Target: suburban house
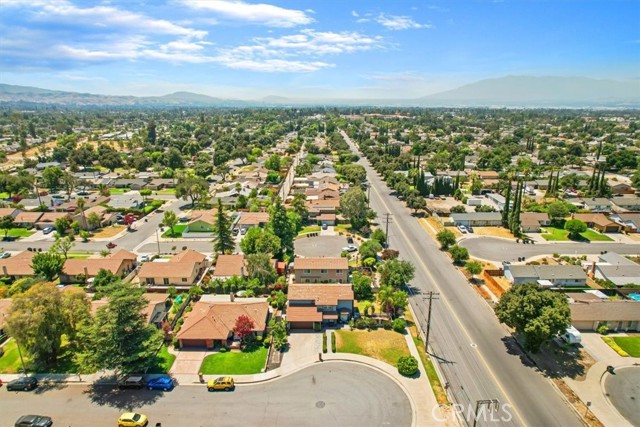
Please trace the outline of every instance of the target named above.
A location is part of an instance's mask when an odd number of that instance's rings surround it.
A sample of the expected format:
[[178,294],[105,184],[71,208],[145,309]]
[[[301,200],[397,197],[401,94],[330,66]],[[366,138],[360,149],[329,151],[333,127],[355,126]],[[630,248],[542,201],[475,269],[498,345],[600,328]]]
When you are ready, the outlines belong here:
[[635,194],[635,190],[631,185],[622,182],[609,180],[608,183],[609,186],[612,194]]
[[[112,224],[116,222],[116,218],[117,214],[114,212],[108,212],[108,209],[106,207],[97,205],[89,208],[84,211],[84,215],[79,211],[72,217],[72,221],[78,221],[82,229],[90,231],[103,226]],[[90,224],[89,217],[94,212],[100,219],[99,224]]]
[[188,234],[189,232],[204,233],[209,233],[213,231],[217,209],[211,209],[207,210],[196,210],[192,211],[187,224],[187,228],[185,230]]
[[[171,305],[167,303],[169,296],[168,294],[160,293],[146,293],[144,297],[148,302],[147,306],[143,310],[148,323],[160,327],[167,317],[169,309]],[[98,300],[92,300],[90,311],[93,317],[99,308],[108,304],[108,300],[106,297]]]
[[583,199],[582,203],[584,207],[588,209],[592,212],[598,212],[607,213],[611,212],[612,204],[610,200],[605,198],[586,198],[588,199]]
[[16,208],[0,208],[0,218],[2,218],[6,216],[11,216],[15,221],[16,216],[20,213],[20,210]]
[[218,279],[225,280],[230,278],[233,276],[244,277],[247,275],[246,270],[246,260],[244,255],[223,255],[218,255],[214,269],[211,275],[212,279]]
[[506,264],[504,267],[504,275],[512,284],[516,285],[524,283],[538,283],[542,286],[585,286],[586,282],[587,276],[582,267],[573,265],[516,265]]
[[31,228],[35,227],[35,225],[39,220],[43,214],[42,212],[33,211],[20,211],[14,218],[14,224],[18,227]]
[[55,226],[55,222],[58,218],[69,217],[71,216],[65,212],[44,212],[35,224],[36,228],[41,229],[51,226]]
[[[625,211],[640,211],[640,197],[620,197],[612,199],[614,204],[616,208],[619,208]],[[618,210],[620,209],[615,209]]]
[[530,212],[520,213],[521,230],[526,233],[529,232],[540,232],[542,226],[547,226],[551,223],[549,217],[547,213]]
[[138,178],[129,179],[125,178],[118,178],[113,180],[112,186],[116,188],[127,188],[131,190],[140,190],[146,187],[147,183],[146,179]]
[[335,215],[337,210],[340,205],[340,200],[326,199],[328,200],[307,200],[306,205],[309,215],[309,220],[314,221],[319,216],[325,214],[331,214]]
[[142,196],[138,194],[125,194],[121,195],[111,195],[108,204],[109,207],[116,209],[138,209],[143,207],[144,203]]
[[9,258],[4,259],[0,259],[0,272],[3,277],[8,277],[13,281],[25,277],[33,276],[34,272],[31,266],[33,257],[36,253],[28,251],[23,251]]
[[194,250],[189,249],[185,251],[175,255],[166,262],[159,261],[149,262],[143,264],[138,273],[138,277],[141,283],[152,286],[156,285],[163,286],[176,286],[189,287],[195,284],[208,267],[208,262],[206,256]]
[[198,301],[193,306],[193,310],[185,315],[185,322],[176,336],[182,348],[204,347],[213,348],[219,345],[227,345],[234,336],[233,330],[237,319],[241,316],[248,316],[253,322],[256,327],[252,330],[258,337],[263,335],[267,325],[269,313],[269,305],[266,301],[254,302],[212,302]]
[[617,213],[609,216],[609,218],[616,223],[621,225],[623,232],[628,233],[638,233],[640,230],[640,213]]
[[627,300],[602,300],[597,297],[589,299],[577,299],[570,296],[571,323],[576,329],[583,330],[597,330],[600,325],[606,325],[609,330],[618,331],[640,331],[640,302]]
[[[505,197],[498,193],[488,193],[484,196],[493,202],[497,205],[499,211],[503,211],[505,207],[506,203],[506,201]],[[510,204],[512,203],[511,201]]]
[[288,287],[288,300],[286,312],[286,318],[290,328],[295,329],[311,329],[318,325],[334,325],[339,321],[343,323],[348,321],[353,313],[354,299],[354,293],[351,284],[293,284]]
[[612,281],[617,286],[622,287],[629,284],[640,285],[640,265],[621,255],[613,252],[599,255],[599,262],[594,264],[592,268],[594,277],[600,279]]
[[102,258],[75,259],[71,258],[66,260],[62,271],[59,276],[61,284],[86,283],[88,279],[96,277],[100,270],[106,270],[122,278],[126,277],[129,273],[135,269],[137,265],[137,255],[124,249],[121,249],[116,252],[106,257]]
[[243,230],[246,232],[249,228],[256,227],[262,227],[266,225],[269,221],[269,212],[242,212],[238,221],[236,225],[241,231]]
[[468,213],[453,213],[449,216],[456,226],[460,225],[476,227],[477,226],[502,226],[502,214],[498,212],[472,212]]
[[622,227],[618,224],[608,218],[605,214],[601,213],[575,213],[571,215],[572,219],[580,220],[585,223],[590,228],[592,228],[602,233],[615,233],[620,232]]
[[294,282],[299,283],[348,283],[349,269],[347,258],[316,257],[302,258],[297,257],[294,261]]

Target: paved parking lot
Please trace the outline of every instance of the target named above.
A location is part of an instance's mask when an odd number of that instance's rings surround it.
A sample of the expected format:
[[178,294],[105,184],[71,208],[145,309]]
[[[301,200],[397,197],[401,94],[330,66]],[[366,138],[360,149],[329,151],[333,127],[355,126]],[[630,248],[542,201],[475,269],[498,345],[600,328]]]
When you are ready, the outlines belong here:
[[302,237],[295,240],[295,251],[297,255],[308,257],[339,257],[343,247],[348,245],[346,237],[337,235],[337,236]]

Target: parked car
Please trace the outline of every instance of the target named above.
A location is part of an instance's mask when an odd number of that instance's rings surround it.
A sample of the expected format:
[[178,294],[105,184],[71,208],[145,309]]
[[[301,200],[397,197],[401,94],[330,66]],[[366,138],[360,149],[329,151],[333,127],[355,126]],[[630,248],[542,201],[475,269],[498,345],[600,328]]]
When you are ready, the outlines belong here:
[[51,226],[48,226],[42,229],[44,235],[49,234],[55,230],[55,227]]
[[234,381],[232,377],[220,377],[213,380],[208,380],[207,387],[208,391],[222,390],[227,391],[231,390],[235,388]]
[[146,262],[150,261],[150,256],[148,255],[141,255],[139,259],[139,262]]
[[49,427],[53,425],[53,422],[51,418],[47,416],[35,415],[26,415],[20,417],[15,423],[15,427]]
[[247,231],[247,229],[245,228],[241,228],[240,231],[240,235],[245,235]]
[[468,226],[467,229],[467,230],[469,233],[473,233],[473,228],[472,226]]
[[354,239],[352,237],[348,237],[347,239],[347,243],[351,245],[354,244]]
[[125,413],[120,416],[118,420],[118,427],[146,427],[148,424],[148,419],[145,415],[138,413],[128,412],[130,413]]
[[7,385],[7,391],[29,391],[34,389],[38,387],[38,382],[36,378],[31,376],[23,377],[10,381]]
[[174,388],[175,384],[172,378],[168,376],[162,376],[149,380],[147,383],[147,388],[150,390],[159,390],[168,391]]
[[458,225],[457,227],[462,234],[467,234],[468,232],[467,228],[465,227],[467,226],[462,225]]
[[86,191],[81,191],[76,194],[79,196],[86,196],[90,195],[90,193]]
[[326,230],[328,229],[328,225],[325,223],[323,223],[322,226],[322,230]]
[[105,246],[109,249],[112,249],[116,247],[118,245],[112,242],[110,242]]
[[181,216],[179,219],[179,222],[187,222],[189,221],[189,217],[185,216]]
[[60,194],[55,194],[51,196],[51,198],[56,199],[64,199],[64,196]]
[[359,249],[354,245],[349,245],[347,246],[342,248],[342,251],[353,252],[357,251]]
[[141,389],[145,386],[144,380],[142,376],[130,376],[125,378],[118,382],[118,389]]
[[0,254],[0,259],[5,259],[10,257],[12,255],[8,252],[3,252],[1,253]]

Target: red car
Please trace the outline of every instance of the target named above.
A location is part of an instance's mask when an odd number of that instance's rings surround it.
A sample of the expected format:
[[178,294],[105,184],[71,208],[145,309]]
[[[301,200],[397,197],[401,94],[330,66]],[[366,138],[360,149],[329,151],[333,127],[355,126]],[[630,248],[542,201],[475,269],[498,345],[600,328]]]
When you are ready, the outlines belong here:
[[114,244],[116,243],[110,242],[106,245],[108,249],[112,249],[116,247],[118,245]]

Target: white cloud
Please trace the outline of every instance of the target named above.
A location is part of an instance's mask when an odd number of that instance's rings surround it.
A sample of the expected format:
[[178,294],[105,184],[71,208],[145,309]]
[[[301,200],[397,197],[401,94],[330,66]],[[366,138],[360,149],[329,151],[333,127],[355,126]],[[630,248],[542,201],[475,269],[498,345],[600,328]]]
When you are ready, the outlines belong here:
[[313,19],[307,14],[311,11],[304,11],[292,9],[288,9],[268,4],[250,4],[242,1],[226,0],[182,0],[183,4],[188,7],[201,10],[207,10],[229,19],[268,26],[288,28],[312,23]]
[[389,15],[385,15],[384,13],[380,13],[376,18],[376,22],[382,25],[387,29],[396,31],[398,30],[417,29],[428,28],[432,28],[432,24],[422,24],[415,21],[409,16]]
[[357,11],[353,10],[351,13],[352,16],[354,17],[358,17],[360,16]]

